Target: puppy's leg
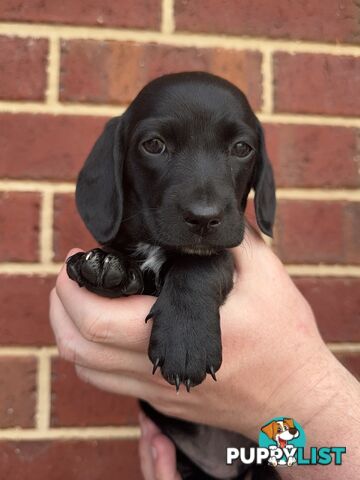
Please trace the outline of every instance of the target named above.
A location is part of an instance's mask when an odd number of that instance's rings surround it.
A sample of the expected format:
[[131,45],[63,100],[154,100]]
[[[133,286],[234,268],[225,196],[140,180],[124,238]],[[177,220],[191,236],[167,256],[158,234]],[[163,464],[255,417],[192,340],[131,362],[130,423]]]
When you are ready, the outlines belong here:
[[79,286],[84,286],[89,290],[100,295],[108,297],[117,297],[135,294],[143,292],[143,281],[142,274],[135,262],[124,255],[120,253],[108,253],[101,249],[97,248],[86,252],[78,252],[67,259],[67,272],[70,278],[78,283]]
[[154,366],[154,371],[160,365],[162,374],[167,381],[179,388],[180,383],[184,383],[187,390],[203,381],[207,373],[211,374],[215,380],[215,373],[220,367],[222,359],[219,308],[232,288],[233,264],[231,255],[225,251],[217,255],[205,257],[182,255],[175,258],[166,276],[162,290],[147,319],[153,318],[153,325],[149,347],[149,356]]

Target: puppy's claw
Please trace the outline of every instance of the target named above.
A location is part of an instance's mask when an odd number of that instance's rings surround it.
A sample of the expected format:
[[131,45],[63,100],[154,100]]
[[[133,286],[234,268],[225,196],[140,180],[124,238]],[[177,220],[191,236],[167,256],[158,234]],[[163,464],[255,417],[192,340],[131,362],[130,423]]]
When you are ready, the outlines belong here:
[[186,389],[189,394],[190,390],[191,382],[189,378],[185,381],[185,383]]
[[210,366],[209,371],[210,369],[210,373],[214,381],[218,381],[217,380],[215,373],[214,368],[213,366]]
[[160,358],[157,358],[153,366],[152,374],[154,375],[156,371],[159,366],[160,362]]
[[146,316],[145,321],[146,324],[148,321],[149,320],[152,318],[153,318],[153,313],[151,312]]
[[90,251],[86,254],[85,260],[87,261],[92,257],[93,253],[94,252]]
[[176,374],[175,379],[176,392],[178,392],[180,387],[180,379],[178,374],[177,376]]

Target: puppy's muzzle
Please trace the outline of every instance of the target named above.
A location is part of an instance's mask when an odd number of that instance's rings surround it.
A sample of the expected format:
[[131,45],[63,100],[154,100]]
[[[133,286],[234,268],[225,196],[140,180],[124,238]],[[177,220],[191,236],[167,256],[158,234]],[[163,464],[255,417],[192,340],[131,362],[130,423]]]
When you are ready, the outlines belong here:
[[186,225],[187,225],[191,232],[203,236],[208,234],[218,229],[222,222],[223,216],[223,210],[219,206],[215,205],[208,205],[194,204],[191,205],[183,211],[183,218]]

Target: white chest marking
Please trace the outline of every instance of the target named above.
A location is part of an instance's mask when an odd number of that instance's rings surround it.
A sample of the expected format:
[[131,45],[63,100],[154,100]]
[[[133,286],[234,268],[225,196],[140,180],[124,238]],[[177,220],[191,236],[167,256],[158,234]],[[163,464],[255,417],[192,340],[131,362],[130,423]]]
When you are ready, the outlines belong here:
[[136,247],[134,254],[136,256],[140,256],[146,259],[141,263],[140,268],[142,272],[148,270],[152,271],[157,280],[162,266],[166,260],[166,255],[164,251],[161,247],[157,246],[153,246],[145,243],[139,243]]

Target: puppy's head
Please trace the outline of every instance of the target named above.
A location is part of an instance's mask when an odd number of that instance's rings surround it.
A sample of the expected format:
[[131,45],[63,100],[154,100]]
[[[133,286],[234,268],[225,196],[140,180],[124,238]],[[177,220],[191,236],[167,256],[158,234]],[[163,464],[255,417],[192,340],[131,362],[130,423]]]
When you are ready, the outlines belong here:
[[271,236],[275,210],[275,189],[272,171],[265,148],[263,131],[246,98],[235,86],[220,78],[206,73],[192,72],[164,76],[149,83],[138,95],[124,114],[109,121],[90,154],[79,176],[77,188],[77,202],[80,213],[90,231],[101,244],[123,241],[128,243],[141,241],[171,249],[179,249],[185,252],[203,254],[238,245],[242,241],[244,233],[244,212],[249,191],[255,188],[255,211],[260,230]]
[[278,442],[282,447],[286,447],[286,442],[295,438],[299,436],[299,432],[294,424],[294,420],[290,418],[285,418],[280,421],[273,421],[266,425],[261,428],[262,432],[264,433],[271,439]]

